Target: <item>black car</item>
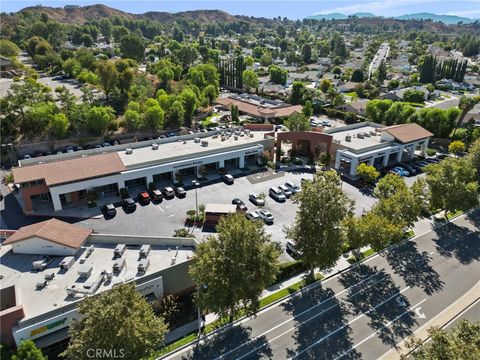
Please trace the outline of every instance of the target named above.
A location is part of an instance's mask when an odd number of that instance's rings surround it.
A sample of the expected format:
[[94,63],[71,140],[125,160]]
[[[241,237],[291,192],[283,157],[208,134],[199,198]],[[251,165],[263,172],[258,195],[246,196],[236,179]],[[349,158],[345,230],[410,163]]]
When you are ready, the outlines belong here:
[[136,209],[136,205],[135,201],[131,198],[130,197],[123,200],[123,206],[125,210],[130,211],[134,211]]
[[232,200],[232,204],[236,205],[240,205],[245,203],[241,200],[242,199],[237,198],[235,198]]
[[400,163],[402,164],[398,164],[410,173],[410,175],[416,175],[418,171],[412,166],[409,164],[408,164]]
[[106,216],[112,217],[116,215],[116,209],[114,205],[110,203],[111,204],[106,204],[104,207],[104,212]]
[[161,202],[163,200],[163,196],[161,191],[157,189],[155,189],[150,191],[150,196],[152,200],[152,201],[157,202]]
[[186,193],[184,189],[182,188],[184,187],[176,187],[174,188],[175,194],[178,198],[182,198],[186,196]]

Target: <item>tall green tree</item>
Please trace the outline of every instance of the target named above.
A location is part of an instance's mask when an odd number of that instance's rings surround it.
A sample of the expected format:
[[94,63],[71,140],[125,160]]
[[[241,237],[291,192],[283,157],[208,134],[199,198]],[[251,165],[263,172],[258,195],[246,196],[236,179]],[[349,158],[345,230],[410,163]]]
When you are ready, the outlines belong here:
[[293,200],[298,206],[294,224],[286,229],[287,238],[293,240],[301,255],[302,260],[309,265],[312,276],[315,267],[325,269],[334,265],[341,254],[344,241],[344,233],[341,227],[343,219],[352,212],[353,202],[344,193],[341,188],[341,179],[335,171],[327,171],[315,174],[312,182],[306,182],[300,193],[296,194]]
[[292,89],[290,99],[291,104],[295,105],[300,104],[302,103],[304,94],[305,92],[305,86],[302,82],[296,81],[292,83]]
[[284,125],[291,131],[306,131],[310,130],[310,123],[308,118],[302,113],[293,113],[285,120],[284,121]]
[[256,89],[258,86],[258,75],[252,70],[244,70],[242,74],[243,80],[243,85],[247,92],[249,92],[253,89]]
[[302,111],[305,116],[305,117],[310,118],[313,114],[313,106],[311,101],[310,100],[306,100],[304,105],[302,109]]
[[429,186],[431,196],[430,201],[431,206],[435,209],[440,209],[445,211],[445,216],[458,210],[466,211],[478,204],[478,186],[476,170],[468,160],[464,158],[452,158],[448,157],[437,164],[432,164],[425,167],[426,178]]
[[192,118],[194,114],[197,109],[198,103],[197,97],[193,90],[187,87],[181,92],[180,97],[181,100],[185,111],[184,119],[186,126],[190,126],[191,124]]
[[31,339],[26,341],[22,341],[18,347],[16,354],[12,355],[11,360],[47,360],[47,357],[43,355],[41,350],[36,347],[35,343]]
[[470,147],[468,153],[468,157],[467,157],[473,168],[477,170],[477,176],[480,180],[480,139],[479,137]]
[[287,81],[287,71],[277,65],[271,65],[269,68],[270,80],[275,84],[285,85]]
[[98,63],[97,69],[97,73],[99,77],[101,85],[104,91],[108,101],[110,93],[114,90],[118,83],[119,75],[115,65],[113,61],[102,61]]
[[461,112],[458,117],[454,130],[451,137],[453,139],[458,128],[460,128],[468,112],[472,110],[476,104],[480,102],[480,96],[470,97],[462,96],[459,101],[459,103],[458,108],[459,108]]
[[430,341],[425,343],[422,339],[409,338],[406,344],[408,348],[413,351],[407,355],[401,355],[402,360],[412,359],[417,360],[441,360],[445,359],[458,360],[475,360],[480,358],[480,322],[473,322],[463,319],[448,330],[441,329],[437,327],[430,327],[428,330]]
[[127,359],[138,359],[148,356],[162,344],[167,328],[162,318],[156,317],[152,308],[142,295],[137,292],[133,283],[119,285],[95,296],[87,297],[78,304],[78,311],[82,318],[73,322],[70,327],[70,342],[68,348],[63,354],[69,359],[86,359],[88,349],[99,349],[107,351],[115,349],[117,354],[122,354]]
[[260,221],[250,221],[242,214],[236,213],[221,218],[217,227],[217,236],[210,236],[197,247],[194,262],[190,268],[190,274],[199,288],[198,295],[196,300],[201,308],[210,310],[223,316],[228,316],[231,322],[241,308],[249,314],[255,313],[259,307],[259,298],[263,290],[274,281],[278,270],[278,258],[280,254],[280,249],[278,244],[271,241],[271,237],[266,232],[263,225]]
[[120,39],[120,49],[124,57],[129,58],[135,60],[139,62],[143,60],[145,56],[145,44],[142,37],[138,35],[134,34],[127,34]]

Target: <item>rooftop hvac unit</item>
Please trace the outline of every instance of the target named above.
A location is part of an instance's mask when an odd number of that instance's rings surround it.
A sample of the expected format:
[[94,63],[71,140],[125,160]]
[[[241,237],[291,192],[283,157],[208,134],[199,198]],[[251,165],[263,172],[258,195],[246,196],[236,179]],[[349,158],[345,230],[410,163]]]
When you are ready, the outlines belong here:
[[79,277],[84,278],[88,278],[91,274],[93,270],[93,267],[90,265],[83,265],[81,266],[80,266],[77,273],[78,273]]
[[207,147],[208,145],[208,141],[207,140],[203,140],[201,143],[201,146]]
[[70,257],[65,257],[60,263],[60,269],[66,271],[67,271],[72,267],[75,262],[75,258],[72,256],[68,256]]
[[363,133],[364,137],[370,137],[370,133],[366,132]]
[[93,253],[94,249],[94,245],[90,245],[87,250],[85,254],[86,259],[87,258]]
[[128,154],[132,154],[133,152],[132,148],[126,148],[126,152],[127,156]]
[[238,140],[238,136],[236,135],[234,135],[234,140]]
[[145,273],[148,269],[150,264],[150,260],[148,259],[142,259],[139,263],[137,267],[138,272],[141,273]]
[[363,139],[365,134],[362,132],[361,132],[357,134],[357,138],[362,139]]
[[370,135],[375,136],[377,135],[376,131],[370,131]]
[[117,274],[121,272],[126,265],[126,261],[125,258],[120,258],[114,262],[112,267],[113,273],[115,273]]
[[114,250],[114,257],[120,257],[125,253],[126,249],[126,248],[125,244],[118,244]]
[[200,143],[201,139],[199,137],[195,137],[197,138],[194,138],[194,142],[196,143]]
[[150,253],[151,249],[151,246],[149,245],[142,245],[141,249],[140,247],[140,253],[139,251],[140,258],[147,258]]
[[159,148],[158,144],[154,143],[151,145],[152,150],[158,150],[158,146]]
[[346,143],[347,142],[351,142],[351,135],[346,135],[345,138]]

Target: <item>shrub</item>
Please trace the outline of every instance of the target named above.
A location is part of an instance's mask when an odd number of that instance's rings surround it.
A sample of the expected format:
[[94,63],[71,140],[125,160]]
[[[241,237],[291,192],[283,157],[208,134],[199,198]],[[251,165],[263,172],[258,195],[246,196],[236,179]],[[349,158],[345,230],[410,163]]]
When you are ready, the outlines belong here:
[[157,188],[154,182],[150,182],[148,185],[149,190],[151,191],[157,189]]
[[437,152],[436,150],[431,148],[427,148],[426,151],[426,152],[428,156],[432,156],[436,154]]

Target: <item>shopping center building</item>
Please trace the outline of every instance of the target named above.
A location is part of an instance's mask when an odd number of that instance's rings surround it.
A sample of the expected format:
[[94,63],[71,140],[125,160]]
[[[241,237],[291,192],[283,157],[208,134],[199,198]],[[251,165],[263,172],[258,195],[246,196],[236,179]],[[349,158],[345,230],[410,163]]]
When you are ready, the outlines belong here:
[[334,157],[334,168],[338,170],[345,175],[353,178],[357,177],[357,168],[360,163],[365,163],[380,169],[398,163],[411,160],[418,154],[424,156],[429,142],[429,138],[434,135],[419,125],[414,123],[397,125],[385,127],[376,123],[364,122],[337,128],[332,128],[324,131],[323,135],[329,135],[333,138],[332,143],[331,152]]
[[212,132],[188,135],[95,149],[20,161],[20,166],[13,169],[14,182],[20,185],[21,200],[24,211],[28,213],[35,211],[36,204],[51,204],[55,211],[62,210],[67,205],[85,202],[87,192],[93,189],[100,197],[117,196],[121,188],[132,189],[145,190],[149,183],[175,183],[187,177],[201,176],[201,171],[210,172],[217,172],[219,168],[231,169],[236,168],[242,169],[257,163],[264,152],[272,150],[274,142],[271,132],[242,130],[228,131],[218,130]]
[[1,342],[10,346],[18,346],[23,340],[33,340],[39,347],[48,351],[64,347],[69,336],[68,328],[74,319],[80,319],[82,315],[78,313],[77,306],[84,298],[99,294],[121,284],[133,284],[138,292],[151,302],[165,294],[173,294],[180,296],[194,292],[194,284],[188,272],[197,244],[194,238],[174,238],[155,236],[117,235],[95,233],[91,230],[55,219],[51,219],[20,228],[3,242],[0,251],[0,271],[2,275],[0,294],[1,305],[0,318]]

